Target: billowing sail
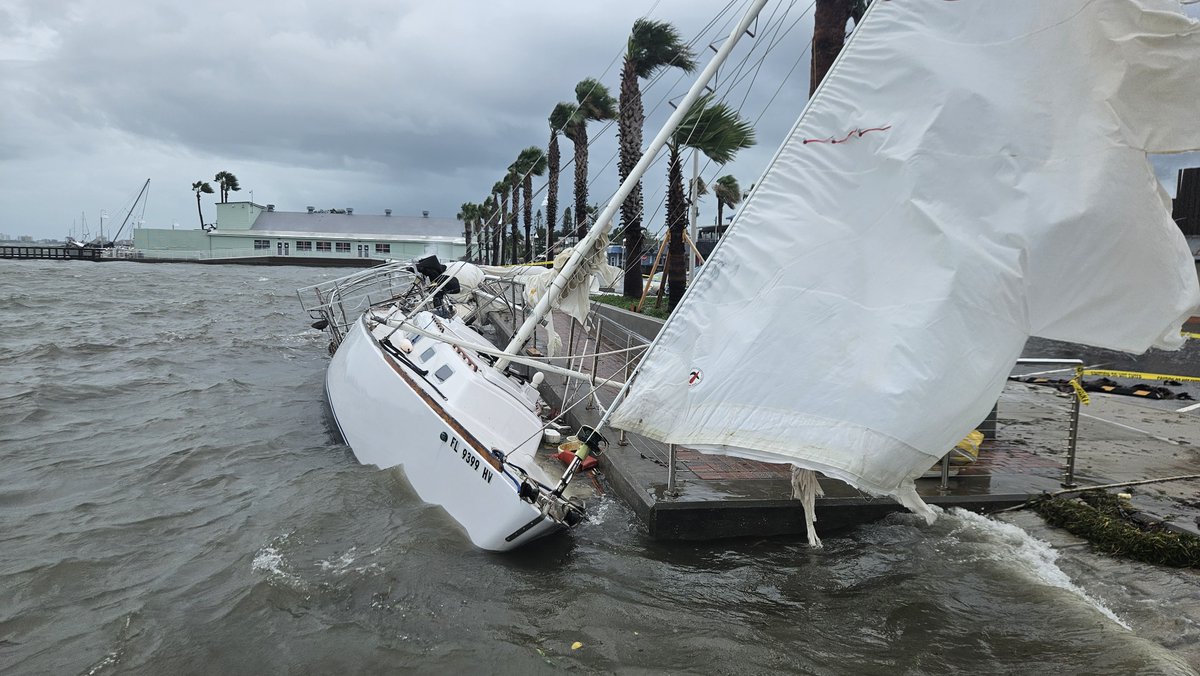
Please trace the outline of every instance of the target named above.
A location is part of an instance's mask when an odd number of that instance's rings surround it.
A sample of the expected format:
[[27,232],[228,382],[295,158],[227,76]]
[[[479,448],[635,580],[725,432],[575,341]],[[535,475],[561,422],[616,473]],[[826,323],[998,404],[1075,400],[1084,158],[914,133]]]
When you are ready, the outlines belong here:
[[1035,335],[1140,353],[1151,346],[1179,347],[1181,323],[1200,303],[1194,264],[1145,155],[1200,149],[1200,28],[1168,0],[877,0],[722,241],[667,324],[611,422],[617,427],[697,449],[792,464],[820,471],[930,515],[912,482],[980,422],[994,404],[1027,337]]

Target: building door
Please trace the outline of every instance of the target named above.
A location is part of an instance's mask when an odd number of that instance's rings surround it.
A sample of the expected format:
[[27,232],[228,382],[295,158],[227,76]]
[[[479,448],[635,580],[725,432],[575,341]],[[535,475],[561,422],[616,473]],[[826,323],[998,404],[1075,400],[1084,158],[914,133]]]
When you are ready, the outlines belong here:
[[277,241],[277,255],[282,256],[283,254],[283,244],[281,241]]
[[289,256],[290,254],[290,242],[285,242],[284,244],[283,251],[283,255],[285,256]]

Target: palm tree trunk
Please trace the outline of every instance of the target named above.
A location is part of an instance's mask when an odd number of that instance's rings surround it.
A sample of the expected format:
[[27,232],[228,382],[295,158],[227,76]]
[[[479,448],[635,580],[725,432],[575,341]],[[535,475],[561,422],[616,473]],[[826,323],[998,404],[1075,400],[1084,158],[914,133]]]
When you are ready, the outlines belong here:
[[519,262],[520,239],[519,226],[520,185],[517,181],[512,184],[512,196],[511,237],[510,264],[516,264]]
[[532,176],[527,174],[524,179],[523,185],[524,197],[523,209],[524,223],[524,257],[526,262],[533,262],[533,257],[531,233],[532,223]]
[[560,152],[557,133],[552,130],[548,151],[548,168],[549,174],[547,192],[547,211],[548,245],[546,253],[546,260],[552,260],[554,255],[555,234],[557,214],[560,164]]
[[816,89],[839,54],[844,44],[847,24],[851,17],[855,4],[854,0],[816,0],[814,16],[814,33],[813,37],[810,82],[810,97]]
[[501,193],[500,209],[499,214],[493,230],[493,244],[492,265],[497,266],[501,264],[501,247],[502,239],[501,235],[504,228],[507,209],[507,191]]
[[202,212],[201,205],[201,196],[198,190],[196,195],[197,201],[197,206],[200,223],[202,230],[204,225]]
[[574,134],[575,164],[574,177],[575,225],[575,234],[577,241],[585,236],[587,229],[586,214],[587,195],[588,157],[588,141],[586,127],[586,122],[578,124],[578,131]]
[[668,189],[667,204],[667,220],[669,233],[668,254],[668,270],[667,279],[669,298],[668,306],[671,311],[677,306],[686,289],[687,281],[686,275],[687,267],[684,236],[687,226],[687,211],[685,202],[683,174],[678,146],[670,145],[669,150]]
[[[624,62],[621,91],[619,132],[620,154],[619,176],[621,183],[625,180],[640,159],[642,152],[642,132],[644,125],[644,109],[642,104],[635,61],[627,55]],[[644,204],[642,184],[639,179],[621,207],[622,225],[624,233],[624,263],[625,269],[623,293],[626,298],[640,298],[643,289],[641,263],[644,240],[642,229],[642,215]]]

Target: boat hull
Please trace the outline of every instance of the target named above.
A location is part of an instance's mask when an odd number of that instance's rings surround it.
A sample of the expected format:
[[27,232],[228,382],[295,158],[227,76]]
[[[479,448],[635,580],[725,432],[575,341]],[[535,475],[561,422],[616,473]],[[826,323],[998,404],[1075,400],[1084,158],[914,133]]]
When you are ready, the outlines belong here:
[[488,451],[495,446],[480,438],[487,430],[467,430],[454,414],[450,402],[422,382],[419,373],[385,352],[360,320],[356,322],[333,356],[326,377],[326,394],[342,435],[360,462],[384,468],[399,467],[423,501],[441,506],[463,529],[473,544],[485,550],[506,551],[563,528],[563,524],[544,516],[540,508],[519,497],[520,479]]

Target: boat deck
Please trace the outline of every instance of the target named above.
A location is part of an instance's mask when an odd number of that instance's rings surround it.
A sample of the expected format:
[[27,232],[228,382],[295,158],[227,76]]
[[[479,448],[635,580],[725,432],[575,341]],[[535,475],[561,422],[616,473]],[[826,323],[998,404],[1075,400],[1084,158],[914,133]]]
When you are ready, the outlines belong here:
[[[790,467],[697,452],[683,447],[677,450],[675,492],[668,491],[668,446],[630,433],[622,446],[613,430],[603,430],[611,444],[598,460],[608,487],[638,515],[654,539],[693,540],[804,534],[806,528],[799,503],[791,498]],[[944,489],[938,466],[917,483],[918,491],[929,504],[985,512],[1021,504],[1032,497],[1061,488],[1066,466],[1070,399],[1048,387],[1010,381],[999,400],[995,439],[985,440],[977,463],[955,468]],[[1096,394],[1081,416],[1075,480],[1080,486],[1191,473],[1200,455],[1200,410],[1180,412],[1189,402],[1150,402]],[[829,533],[871,521],[904,509],[891,499],[868,496],[839,481],[822,478],[825,495],[816,502],[818,532]],[[1146,487],[1136,493],[1135,504],[1191,532],[1200,532],[1192,514],[1178,502],[1200,499],[1200,481]],[[574,428],[598,423],[601,410],[590,406],[587,384],[548,375],[541,387],[543,398],[557,410],[568,409],[562,421]],[[625,371],[625,355],[607,355],[572,365],[589,372],[594,364],[601,379]],[[635,340],[606,321],[601,331],[601,351],[620,350]],[[595,353],[595,334],[584,336],[577,329],[570,353]],[[512,331],[507,317],[495,322],[502,335]],[[603,404],[610,402],[616,391],[605,388],[598,393]],[[564,315],[554,323],[564,333],[569,321]],[[539,333],[536,345],[545,346],[544,334]],[[572,336],[562,335],[565,346]]]

